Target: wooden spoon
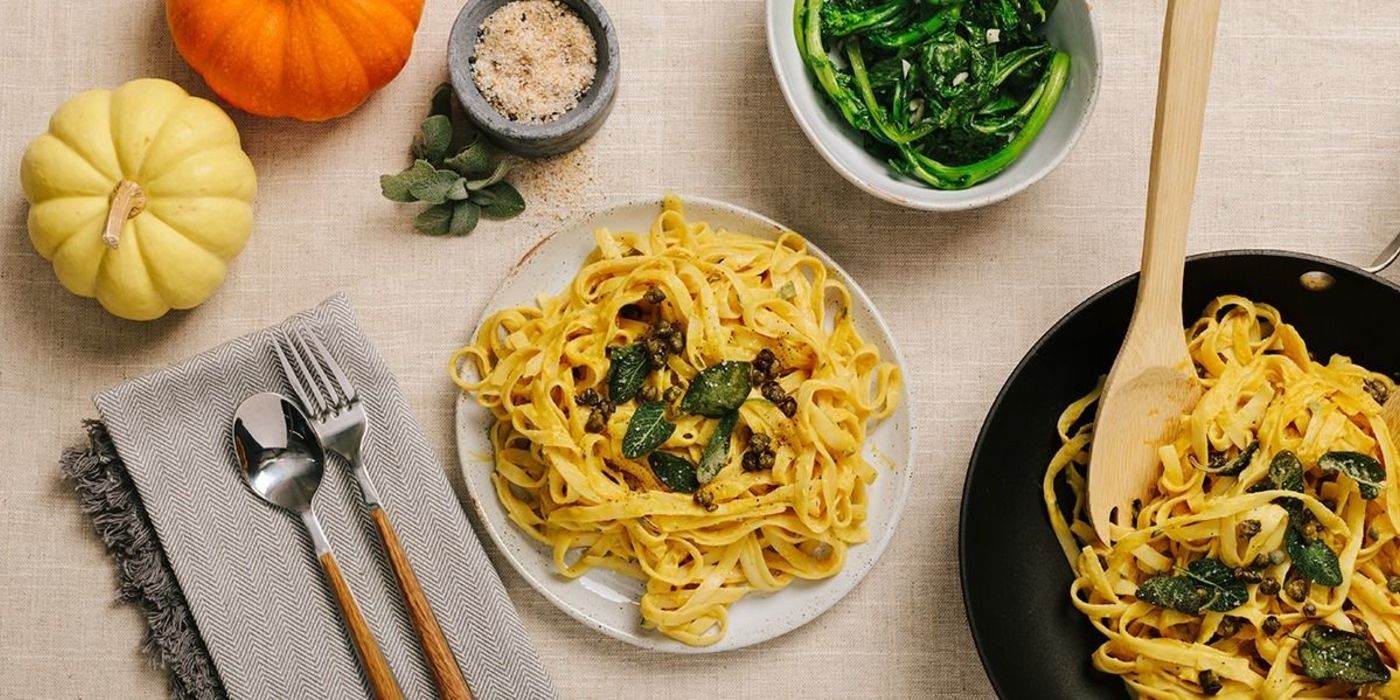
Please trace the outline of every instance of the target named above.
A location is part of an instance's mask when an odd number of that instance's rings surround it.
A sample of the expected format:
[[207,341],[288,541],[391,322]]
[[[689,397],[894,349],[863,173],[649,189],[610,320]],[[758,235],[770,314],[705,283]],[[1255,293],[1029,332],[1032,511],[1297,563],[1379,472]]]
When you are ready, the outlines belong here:
[[1088,480],[1090,517],[1101,542],[1110,543],[1110,522],[1128,523],[1134,500],[1146,497],[1157,473],[1159,446],[1173,439],[1181,424],[1181,417],[1193,406],[1201,391],[1190,359],[1183,330],[1182,293],[1186,244],[1219,10],[1221,0],[1169,0],[1164,30],[1149,181],[1141,275],[1132,321],[1106,383],[1097,414]]

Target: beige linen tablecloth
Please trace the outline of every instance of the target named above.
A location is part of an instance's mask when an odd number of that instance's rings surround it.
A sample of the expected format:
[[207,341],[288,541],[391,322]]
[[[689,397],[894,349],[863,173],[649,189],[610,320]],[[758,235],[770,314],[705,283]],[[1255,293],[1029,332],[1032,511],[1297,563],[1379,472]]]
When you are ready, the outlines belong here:
[[[164,693],[164,679],[140,654],[142,626],[135,610],[114,602],[114,572],[54,463],[61,448],[81,441],[91,393],[278,320],[343,288],[351,294],[367,333],[394,372],[459,492],[446,357],[466,336],[509,265],[567,217],[667,189],[728,200],[761,211],[805,233],[851,272],[883,310],[908,358],[908,391],[920,436],[916,485],[898,537],[864,583],[826,615],[792,634],[748,650],[715,656],[674,657],[639,651],[572,622],[506,568],[502,575],[564,698],[709,698],[718,688],[741,697],[987,697],[991,692],[971,645],[957,585],[957,508],[968,456],[983,415],[1008,372],[1043,329],[1093,290],[1133,270],[1137,262],[1163,0],[1099,0],[1095,6],[1104,31],[1104,80],[1095,119],[1070,159],[1044,182],[1003,205],[959,215],[923,214],[886,205],[848,185],[817,156],[789,115],[768,67],[761,0],[606,0],[624,43],[622,80],[615,113],[596,139],[562,162],[528,168],[517,177],[531,208],[514,222],[486,222],[466,240],[437,240],[411,234],[413,210],[381,199],[376,175],[403,167],[407,144],[433,86],[445,77],[445,41],[460,0],[430,0],[411,62],[398,80],[349,117],[327,124],[304,124],[234,115],[261,178],[254,237],[218,295],[197,310],[143,325],[120,321],[62,290],[28,242],[17,172],[20,153],[58,105],[79,90],[145,76],[169,77],[201,96],[209,92],[173,51],[159,0],[0,0],[0,172],[7,173],[0,208],[0,698],[154,697]],[[1400,226],[1400,14],[1367,0],[1232,1],[1223,11],[1190,248],[1283,247],[1365,263]]]

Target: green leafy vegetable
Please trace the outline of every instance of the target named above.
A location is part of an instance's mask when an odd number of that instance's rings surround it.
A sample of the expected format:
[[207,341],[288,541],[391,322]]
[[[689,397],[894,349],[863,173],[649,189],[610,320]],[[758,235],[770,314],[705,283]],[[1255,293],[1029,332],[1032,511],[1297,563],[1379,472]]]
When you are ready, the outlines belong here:
[[638,342],[623,347],[613,352],[610,362],[608,381],[609,397],[616,404],[626,403],[636,397],[642,386],[650,366],[644,344]]
[[412,146],[415,163],[400,173],[380,176],[381,191],[386,198],[396,202],[424,202],[432,205],[415,218],[415,230],[433,236],[462,236],[474,230],[480,218],[507,219],[517,216],[526,209],[524,199],[515,188],[503,180],[509,169],[505,161],[492,162],[491,154],[485,143],[472,132],[465,120],[457,117],[451,87],[444,84],[435,90],[430,102],[430,114],[421,124]]
[[666,404],[660,400],[640,405],[630,420],[622,442],[622,455],[629,459],[637,459],[659,447],[672,435],[676,426],[665,418]]
[[1390,670],[1384,665],[1375,649],[1366,638],[1321,624],[1311,627],[1304,635],[1298,651],[1304,673],[1312,679],[1323,682],[1338,681],[1357,685],[1389,682]]
[[792,281],[788,281],[779,288],[777,294],[780,299],[786,300],[790,300],[796,297],[797,292],[794,284]]
[[1347,451],[1335,451],[1326,453],[1319,459],[1318,466],[1324,472],[1340,471],[1357,482],[1362,498],[1369,500],[1377,498],[1385,484],[1385,471],[1379,461],[1368,455],[1359,452]]
[[1276,454],[1271,461],[1267,478],[1274,489],[1298,492],[1303,492],[1304,486],[1304,469],[1302,463],[1293,452],[1285,450]]
[[1138,599],[1156,606],[1190,614],[1199,614],[1202,609],[1220,612],[1225,612],[1238,607],[1248,600],[1248,591],[1246,583],[1237,577],[1232,569],[1217,559],[1203,558],[1190,563],[1186,569],[1177,569],[1177,575],[1160,575],[1148,579],[1139,586],[1136,595]]
[[1233,459],[1227,459],[1223,453],[1212,456],[1207,465],[1195,465],[1199,469],[1220,476],[1237,476],[1247,468],[1258,451],[1259,445],[1258,441],[1253,441]]
[[[963,189],[993,177],[1021,156],[1043,129],[1069,81],[1070,57],[1049,44],[1040,31],[1046,20],[1045,4],[1034,0],[796,0],[793,17],[797,46],[815,84],[848,124],[861,133],[865,147],[895,170],[939,189]],[[837,67],[830,54],[839,54],[846,67]]]
[[700,462],[697,471],[697,477],[700,483],[707,483],[715,477],[726,463],[729,451],[731,435],[738,422],[739,415],[737,411],[732,411],[721,418],[702,453]]
[[440,163],[447,157],[453,137],[453,126],[449,116],[441,114],[432,114],[420,124],[420,134],[414,143],[413,152],[416,157],[435,164]]
[[648,463],[656,477],[668,488],[673,491],[687,493],[693,493],[699,488],[700,483],[697,479],[697,473],[696,466],[686,459],[663,452],[652,452],[648,457]]
[[751,363],[739,361],[722,361],[701,371],[691,383],[681,402],[681,409],[688,413],[714,418],[720,418],[739,407],[749,395],[751,388]]
[[1285,534],[1285,543],[1288,554],[1293,563],[1293,568],[1309,581],[1331,587],[1341,585],[1343,579],[1337,555],[1321,540],[1308,541],[1291,522]]

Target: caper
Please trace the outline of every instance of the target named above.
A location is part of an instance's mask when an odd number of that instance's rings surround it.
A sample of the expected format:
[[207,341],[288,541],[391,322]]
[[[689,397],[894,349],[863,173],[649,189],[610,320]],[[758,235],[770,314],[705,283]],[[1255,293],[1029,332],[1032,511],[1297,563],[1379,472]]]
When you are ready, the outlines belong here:
[[678,385],[672,385],[666,389],[663,396],[665,401],[673,403],[681,398],[685,394],[685,389]]
[[771,446],[771,438],[765,434],[759,433],[755,433],[750,437],[749,449],[761,451],[768,450]]
[[796,415],[798,408],[796,400],[792,397],[787,397],[777,404],[779,409],[786,417],[791,418]]
[[599,409],[595,408],[590,412],[585,424],[585,430],[592,433],[599,433],[603,432],[606,426],[606,419],[603,414]]
[[677,330],[672,332],[668,337],[669,349],[674,353],[679,353],[683,351],[685,347],[685,337],[683,333]]
[[1354,629],[1355,633],[1362,636],[1368,635],[1369,629],[1369,625],[1363,620],[1359,618],[1349,617]]
[[1277,617],[1273,615],[1270,615],[1266,617],[1261,626],[1261,630],[1266,634],[1271,636],[1278,632],[1281,626],[1281,624]]
[[659,338],[663,338],[670,335],[674,330],[672,323],[667,320],[664,319],[657,321],[652,330],[652,335]]
[[1259,520],[1253,519],[1247,519],[1237,525],[1237,535],[1242,538],[1248,539],[1253,537],[1261,532],[1261,524]]
[[659,304],[666,299],[666,295],[662,289],[653,286],[647,289],[642,298],[648,303],[653,304]]
[[1300,602],[1305,599],[1310,588],[1310,584],[1306,579],[1298,578],[1294,578],[1287,581],[1284,585],[1284,591],[1287,596],[1296,602]]
[[1281,549],[1276,549],[1269,552],[1268,557],[1271,564],[1276,566],[1283,563],[1286,557],[1285,552]]
[[659,396],[657,388],[648,384],[644,384],[639,391],[639,398],[643,403],[657,401]]
[[775,460],[775,452],[770,449],[759,452],[759,464],[761,469],[770,469],[774,466]]
[[1259,591],[1264,594],[1269,595],[1275,595],[1279,592],[1281,587],[1278,581],[1273,578],[1264,578],[1259,585]]
[[1199,672],[1198,677],[1199,684],[1203,693],[1208,696],[1213,696],[1219,693],[1223,689],[1223,685],[1215,671],[1208,669]]
[[714,503],[713,496],[708,489],[701,489],[696,491],[693,497],[694,502],[708,512],[713,512],[719,507]]
[[786,393],[778,382],[769,380],[761,386],[760,390],[763,397],[777,405],[787,397]]
[[1364,381],[1363,388],[1378,404],[1385,404],[1389,396],[1389,391],[1385,384],[1379,380],[1374,378],[1369,378]]
[[575,404],[582,406],[596,406],[600,402],[601,397],[597,391],[592,388],[588,388],[577,394],[575,398]]
[[1387,590],[1393,593],[1400,593],[1400,576],[1391,576],[1387,578],[1386,585]]
[[1317,612],[1316,604],[1310,601],[1305,603],[1302,609],[1303,612],[1306,616],[1311,617],[1315,616]]
[[752,450],[744,453],[741,462],[744,471],[749,472],[759,471],[763,468],[760,463],[760,453]]
[[1241,618],[1230,616],[1223,616],[1216,630],[1218,635],[1221,639],[1231,638],[1237,634],[1241,626]]
[[1248,583],[1261,583],[1263,579],[1262,573],[1258,570],[1241,568],[1234,571],[1237,578]]
[[775,354],[769,348],[764,348],[759,351],[752,362],[754,366],[760,369],[766,374],[771,374],[777,359]]
[[750,367],[750,382],[752,386],[759,387],[771,380],[771,376],[755,365]]

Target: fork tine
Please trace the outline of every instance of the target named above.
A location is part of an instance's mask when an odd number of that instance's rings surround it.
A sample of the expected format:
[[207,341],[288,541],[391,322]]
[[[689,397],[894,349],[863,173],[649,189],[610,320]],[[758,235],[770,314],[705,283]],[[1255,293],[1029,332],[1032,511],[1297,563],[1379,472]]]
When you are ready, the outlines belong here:
[[350,381],[338,363],[324,345],[317,334],[313,331],[307,331],[305,335],[317,351],[322,360],[334,376],[342,393],[348,403],[357,400],[357,393],[354,386]]
[[323,357],[318,357],[318,353],[309,343],[306,332],[298,328],[292,333],[299,351],[304,354],[315,376],[314,383],[319,385],[320,390],[326,394],[332,410],[337,411],[348,404],[348,394],[339,394],[322,367]]
[[[283,367],[285,376],[304,406],[319,417],[328,411],[329,405],[321,394],[293,340],[285,331],[273,346]],[[286,358],[289,353],[295,365]],[[311,400],[314,393],[315,401]]]

